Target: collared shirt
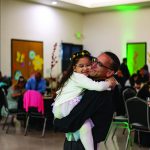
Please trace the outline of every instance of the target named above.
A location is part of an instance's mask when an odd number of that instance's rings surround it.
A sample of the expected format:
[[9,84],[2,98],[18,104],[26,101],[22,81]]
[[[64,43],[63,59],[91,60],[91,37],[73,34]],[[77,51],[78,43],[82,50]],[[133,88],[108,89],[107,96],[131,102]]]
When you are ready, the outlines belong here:
[[34,76],[30,78],[29,78],[28,82],[27,80],[26,86],[25,86],[27,90],[36,90],[40,92],[40,93],[44,93],[46,89],[46,82],[42,77],[42,79],[38,81],[38,85],[37,82]]

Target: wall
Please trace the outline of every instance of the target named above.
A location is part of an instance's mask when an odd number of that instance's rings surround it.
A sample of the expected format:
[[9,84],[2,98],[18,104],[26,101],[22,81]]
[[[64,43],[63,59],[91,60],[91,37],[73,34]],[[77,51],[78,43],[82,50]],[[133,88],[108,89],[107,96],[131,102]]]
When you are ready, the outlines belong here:
[[[50,73],[50,69],[51,55],[53,48],[54,43],[57,42],[58,43],[57,50],[57,54],[56,54],[59,58],[59,62],[53,71],[54,75],[59,74],[61,70],[61,49],[60,44],[62,41],[65,42],[79,44],[83,44],[85,49],[91,51],[93,55],[97,56],[101,52],[106,50],[110,50],[116,53],[120,57],[120,61],[124,57],[126,57],[126,42],[147,42],[147,50],[150,54],[149,46],[150,48],[150,42],[149,38],[150,34],[150,18],[149,20],[150,12],[150,8],[144,9],[139,9],[132,11],[116,11],[102,12],[84,15],[77,13],[72,12],[58,9],[38,4],[31,3],[17,0],[1,0],[1,10],[0,43],[0,69],[4,73],[2,74],[11,75],[11,39],[20,39],[38,41],[44,41],[44,76],[48,77]],[[82,33],[81,39],[77,39],[75,36],[76,31]],[[150,68],[150,57],[148,57],[147,62]]]
[[2,7],[1,14],[1,29],[0,33],[1,41],[0,45],[1,51],[1,55],[0,61],[2,73],[9,76],[11,75],[11,39],[19,39],[37,41],[44,41],[44,48],[43,52],[44,56],[44,76],[49,78],[50,70],[51,54],[53,49],[53,45],[57,42],[58,43],[57,50],[56,49],[59,62],[53,71],[54,76],[60,73],[61,69],[60,65],[61,59],[61,49],[60,44],[62,41],[65,42],[78,44],[82,44],[82,40],[75,37],[75,32],[81,32],[82,34],[83,24],[82,22],[83,18],[82,14],[70,12],[38,4],[15,0],[1,0],[1,9]]
[[[84,29],[83,33],[84,37],[83,41],[85,48],[87,48],[92,51],[93,55],[97,55],[101,52],[106,50],[110,50],[116,53],[120,58],[121,61],[123,57],[126,57],[126,43],[129,42],[147,42],[147,50],[149,54],[150,52],[150,18],[149,20],[150,12],[150,8],[146,8],[148,9],[140,9],[129,11],[117,11],[105,12],[90,14],[84,16]],[[147,57],[147,62],[150,68],[150,56],[148,59]]]

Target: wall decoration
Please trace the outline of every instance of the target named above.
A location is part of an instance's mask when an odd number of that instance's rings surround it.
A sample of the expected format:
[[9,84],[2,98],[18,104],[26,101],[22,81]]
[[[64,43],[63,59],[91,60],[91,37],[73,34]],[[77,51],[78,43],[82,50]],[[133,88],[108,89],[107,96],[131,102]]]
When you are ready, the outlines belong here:
[[15,83],[18,78],[18,76],[23,75],[27,80],[35,71],[40,70],[42,74],[43,72],[43,42],[37,41],[30,41],[24,40],[12,39],[11,42],[11,54],[12,68],[11,72],[13,81],[14,81]]
[[30,52],[29,50],[29,57],[32,61],[34,59],[36,55],[35,51],[31,50]]
[[20,63],[24,62],[25,56],[26,55],[22,53],[22,55],[18,50],[16,56],[17,54],[16,59],[16,61]]
[[21,75],[22,77],[22,75],[21,71],[17,70],[16,72],[15,70],[14,76],[15,80],[18,80]]
[[43,60],[39,55],[36,55],[33,61],[32,60],[33,66],[35,71],[39,70],[40,72],[42,70]]
[[130,74],[132,75],[133,73],[137,73],[138,70],[143,67],[146,63],[146,53],[147,47],[146,43],[142,42],[140,43],[127,43],[127,63],[129,70]]
[[53,46],[53,49],[51,57],[51,61],[50,64],[51,62],[50,67],[50,78],[52,78],[52,73],[53,69],[58,62],[58,60],[56,54],[57,44],[56,42]]

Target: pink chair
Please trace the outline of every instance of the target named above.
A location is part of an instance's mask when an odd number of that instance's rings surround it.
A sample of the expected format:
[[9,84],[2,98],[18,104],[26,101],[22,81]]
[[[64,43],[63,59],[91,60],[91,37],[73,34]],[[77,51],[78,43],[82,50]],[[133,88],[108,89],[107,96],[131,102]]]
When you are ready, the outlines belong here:
[[45,130],[47,118],[46,117],[44,114],[44,105],[43,96],[37,91],[33,90],[29,90],[25,92],[23,100],[23,105],[26,112],[28,112],[27,115],[27,119],[26,124],[25,131],[24,135],[26,136],[27,134],[29,123],[30,118],[32,117],[36,118],[40,118],[44,119],[43,129],[42,134],[42,138],[45,134]]

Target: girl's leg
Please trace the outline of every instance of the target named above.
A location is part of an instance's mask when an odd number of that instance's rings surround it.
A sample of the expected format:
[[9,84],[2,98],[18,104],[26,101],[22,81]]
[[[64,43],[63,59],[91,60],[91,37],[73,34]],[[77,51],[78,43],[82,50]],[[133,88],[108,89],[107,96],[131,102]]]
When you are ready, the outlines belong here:
[[92,128],[91,121],[89,120],[87,120],[82,126],[79,131],[80,135],[80,139],[85,149],[86,150],[94,150],[94,146],[92,132]]

